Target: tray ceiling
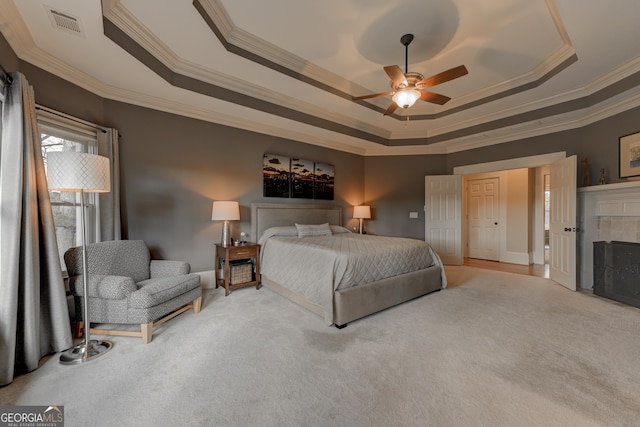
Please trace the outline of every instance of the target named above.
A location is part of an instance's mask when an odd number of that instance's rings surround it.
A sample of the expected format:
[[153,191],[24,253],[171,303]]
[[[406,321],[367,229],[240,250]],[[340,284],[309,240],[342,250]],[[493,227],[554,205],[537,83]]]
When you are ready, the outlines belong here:
[[[640,3],[635,0],[600,1],[544,0],[401,0],[332,0],[324,2],[233,0],[176,0],[161,3],[130,0],[55,0],[5,1],[0,5],[0,30],[20,58],[104,97],[236,127],[364,155],[398,155],[453,152],[578,127],[640,105],[640,57],[638,52]],[[415,34],[409,49],[409,70],[429,76],[464,63],[470,74],[429,89],[453,99],[443,106],[421,102],[387,117],[382,114],[391,101],[390,96],[354,102],[351,97],[391,90],[383,66],[396,64],[404,70],[405,51],[399,40],[404,33]]]

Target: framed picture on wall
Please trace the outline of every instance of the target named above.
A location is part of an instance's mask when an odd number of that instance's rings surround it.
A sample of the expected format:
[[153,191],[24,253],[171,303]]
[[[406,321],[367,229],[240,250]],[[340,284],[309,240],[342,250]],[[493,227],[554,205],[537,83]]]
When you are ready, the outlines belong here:
[[263,159],[263,197],[279,197],[286,198],[290,197],[290,161],[289,157],[271,154],[264,154]]
[[626,177],[640,176],[640,132],[639,132],[625,136],[619,138],[620,178]]
[[291,187],[291,198],[298,198],[313,199],[314,189],[314,162],[310,160],[291,158],[291,167],[290,171]]
[[334,200],[334,178],[335,172],[334,165],[325,163],[315,162],[315,185],[314,198],[322,200]]

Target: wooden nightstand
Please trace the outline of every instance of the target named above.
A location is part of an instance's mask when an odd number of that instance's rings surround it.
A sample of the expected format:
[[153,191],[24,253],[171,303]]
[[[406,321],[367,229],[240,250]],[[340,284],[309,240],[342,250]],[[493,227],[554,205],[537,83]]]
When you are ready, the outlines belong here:
[[[232,246],[224,247],[220,244],[216,244],[216,254],[214,264],[215,268],[216,288],[222,285],[225,289],[225,296],[228,296],[231,291],[237,289],[256,285],[254,286],[259,290],[260,282],[260,262],[259,255],[260,245],[252,243],[246,243],[236,246]],[[231,274],[231,270],[230,261],[239,260],[249,260],[253,259],[255,267],[254,279],[243,283],[230,284]],[[219,269],[223,262],[223,277],[219,278]]]

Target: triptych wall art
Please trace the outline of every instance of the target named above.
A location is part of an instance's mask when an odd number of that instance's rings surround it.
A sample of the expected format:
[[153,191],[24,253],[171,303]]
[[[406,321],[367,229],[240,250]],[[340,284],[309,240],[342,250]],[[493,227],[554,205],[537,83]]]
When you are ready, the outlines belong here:
[[334,166],[330,164],[272,154],[265,154],[263,158],[263,197],[297,198],[308,199],[334,200]]

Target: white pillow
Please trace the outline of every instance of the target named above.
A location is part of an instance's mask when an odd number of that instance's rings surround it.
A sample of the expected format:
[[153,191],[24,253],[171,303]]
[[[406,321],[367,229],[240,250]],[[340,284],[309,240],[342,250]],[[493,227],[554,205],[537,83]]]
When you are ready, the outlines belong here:
[[325,236],[331,236],[332,232],[330,227],[328,223],[314,225],[304,224],[295,224],[298,232],[298,237],[302,238],[302,237]]

